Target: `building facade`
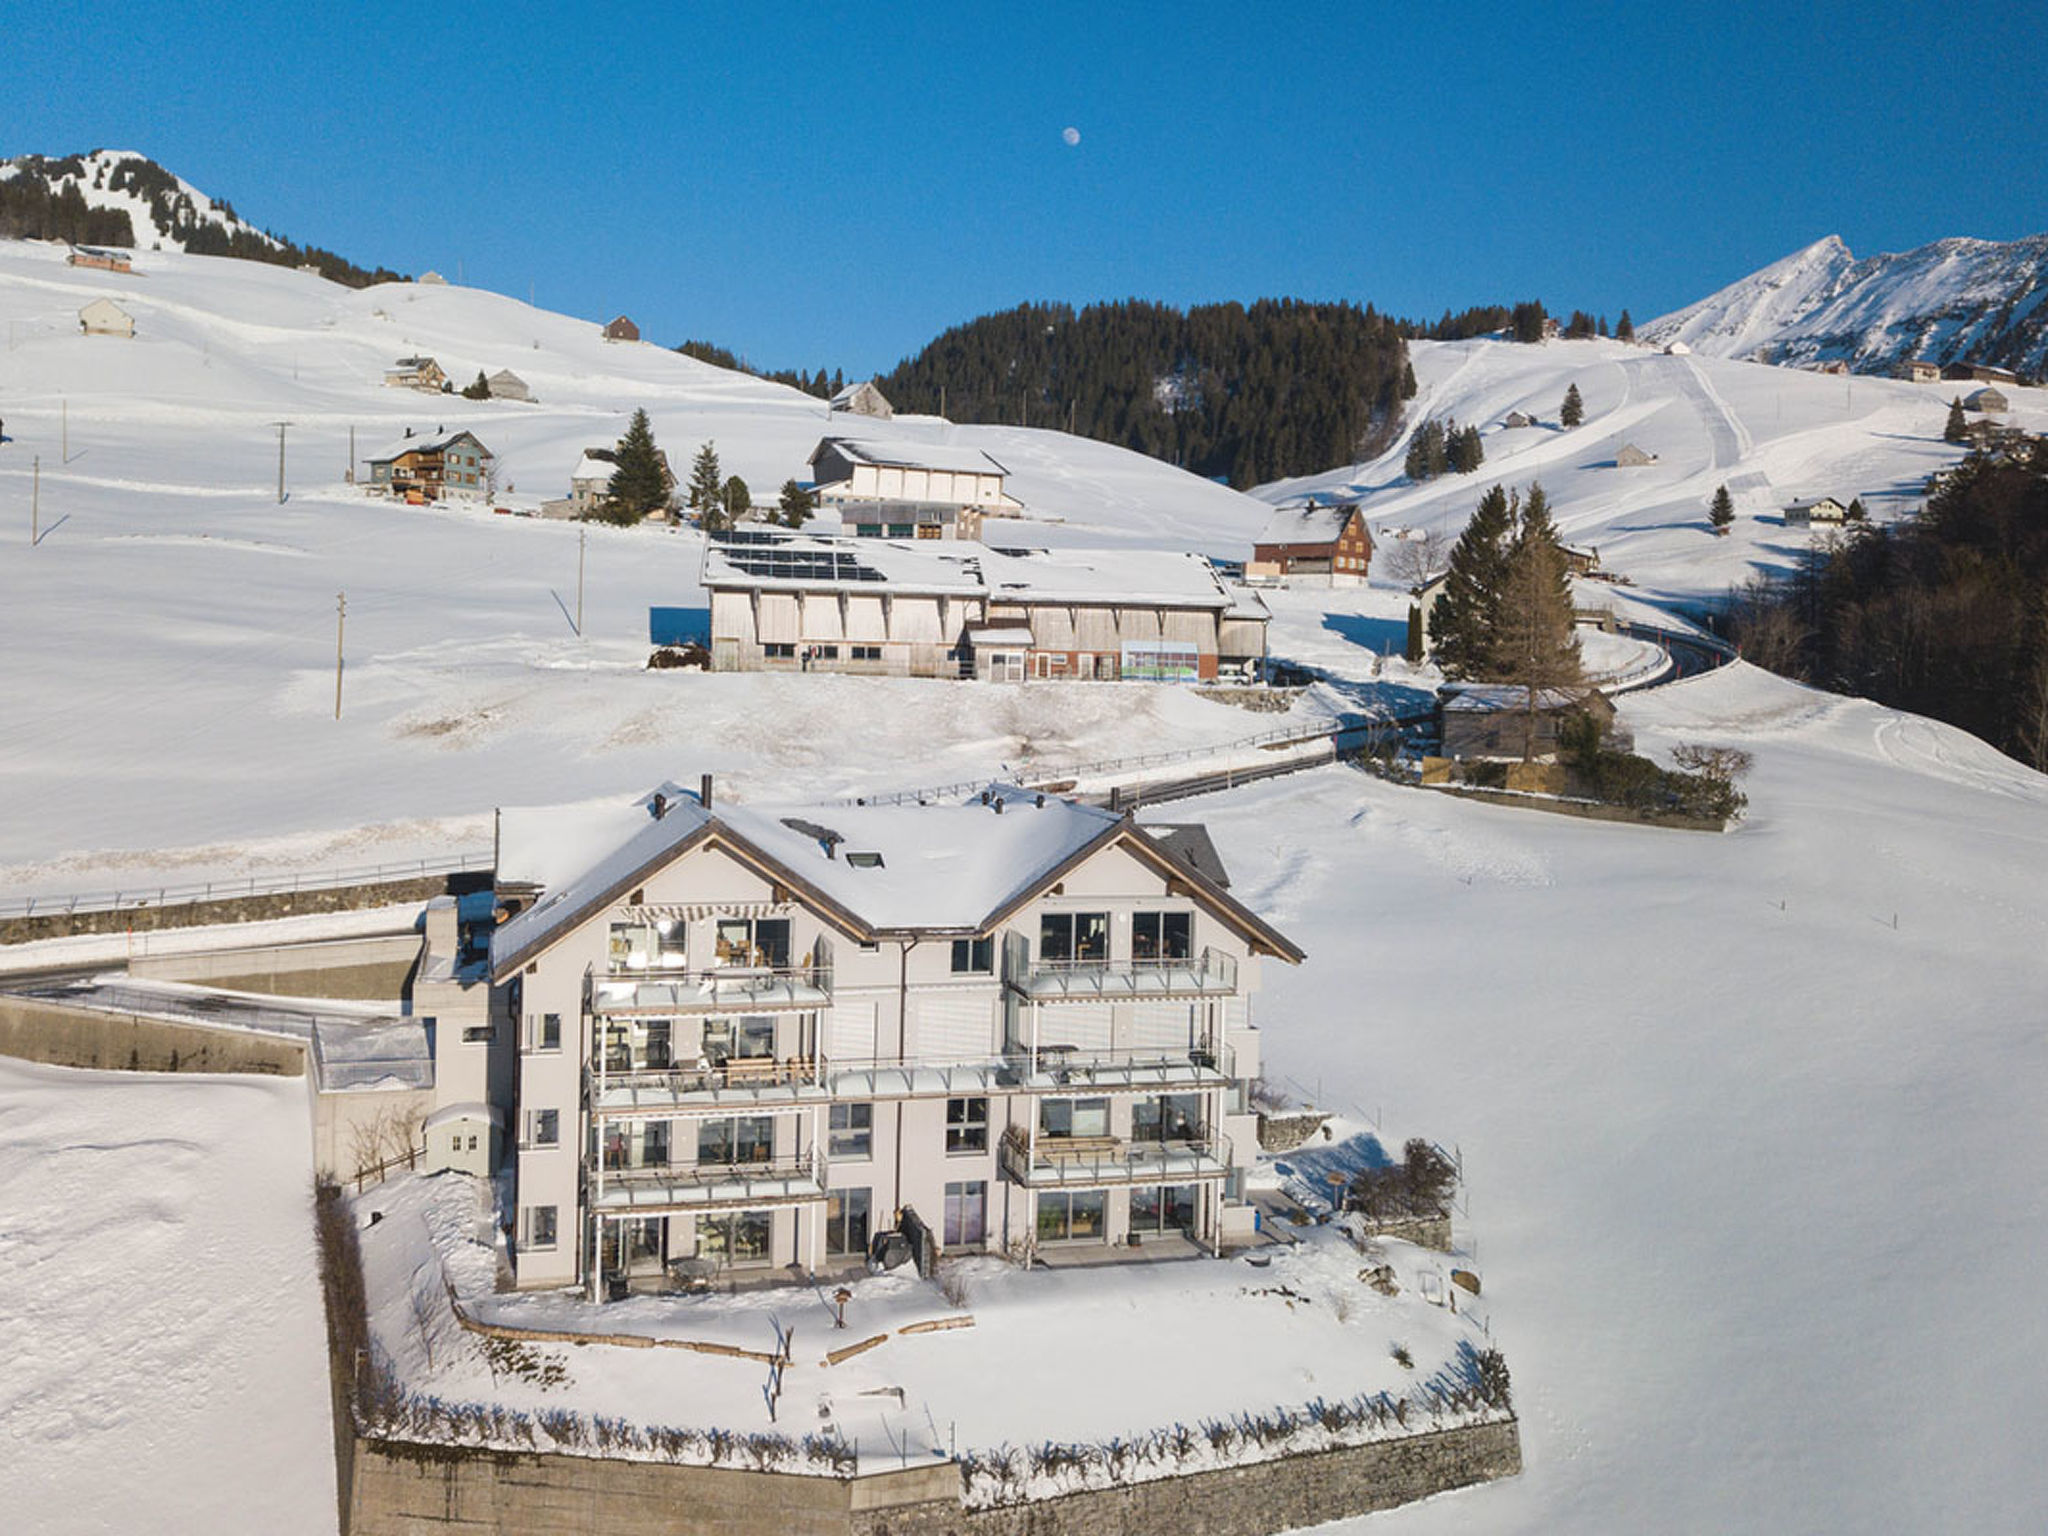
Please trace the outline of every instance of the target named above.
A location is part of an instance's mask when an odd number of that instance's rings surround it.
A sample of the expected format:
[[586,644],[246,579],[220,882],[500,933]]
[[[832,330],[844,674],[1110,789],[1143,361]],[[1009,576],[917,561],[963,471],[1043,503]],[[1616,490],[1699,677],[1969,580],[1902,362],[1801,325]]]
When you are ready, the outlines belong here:
[[838,512],[844,533],[855,537],[938,539],[980,539],[984,517],[1009,515],[1022,507],[1004,488],[1008,470],[980,450],[829,436],[820,442],[808,459],[819,505]]
[[1021,682],[1032,679],[1197,681],[1257,670],[1265,655],[1269,613],[1256,594],[1226,585],[1210,563],[1196,554],[1093,550],[1006,551],[953,543],[822,538],[761,530],[708,540],[700,581],[710,596],[712,666],[719,671],[812,670]]
[[404,439],[385,455],[369,459],[371,489],[406,498],[431,501],[450,495],[469,497],[483,496],[487,492],[494,456],[473,434],[463,431],[454,434]]
[[1354,506],[1321,507],[1311,506],[1275,510],[1254,546],[1253,558],[1246,566],[1247,575],[1327,582],[1332,587],[1365,585],[1373,552],[1373,543],[1362,511]]
[[1264,959],[1299,962],[1302,952],[1228,893],[1200,829],[1148,830],[1105,811],[998,786],[966,805],[817,808],[793,817],[707,805],[709,786],[694,797],[669,786],[640,804],[588,866],[502,925],[492,939],[492,975],[519,1017],[515,1266],[520,1287],[584,1284],[594,1295],[700,1279],[728,1282],[854,1268],[883,1232],[928,1233],[937,1252],[1032,1251],[1054,1263],[1119,1247],[1159,1253],[1227,1250],[1252,1238],[1245,1182],[1257,1145],[1247,1087],[1260,1068],[1251,1003]]

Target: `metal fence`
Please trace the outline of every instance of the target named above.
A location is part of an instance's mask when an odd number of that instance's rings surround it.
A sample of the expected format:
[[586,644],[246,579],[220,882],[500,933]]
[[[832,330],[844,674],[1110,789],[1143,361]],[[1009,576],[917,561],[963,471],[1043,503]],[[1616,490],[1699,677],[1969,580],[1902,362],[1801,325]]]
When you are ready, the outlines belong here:
[[0,900],[0,919],[45,915],[90,913],[188,905],[217,900],[241,899],[489,870],[494,862],[490,851],[475,851],[446,859],[409,861],[268,877],[250,877],[92,893],[17,897]]

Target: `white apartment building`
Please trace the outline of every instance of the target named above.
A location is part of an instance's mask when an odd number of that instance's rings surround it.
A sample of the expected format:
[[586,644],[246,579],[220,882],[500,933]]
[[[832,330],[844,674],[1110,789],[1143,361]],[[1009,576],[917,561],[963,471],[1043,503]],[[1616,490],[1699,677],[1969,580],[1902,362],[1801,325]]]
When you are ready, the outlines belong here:
[[1006,492],[1007,469],[980,449],[846,437],[827,437],[819,443],[808,460],[821,506],[837,511],[847,536],[935,539],[979,539],[984,517],[1002,517],[1021,510],[1021,503]]
[[667,785],[571,858],[561,827],[539,833],[565,873],[492,935],[491,971],[518,1018],[515,1271],[522,1288],[584,1283],[594,1295],[700,1277],[724,1282],[856,1267],[880,1233],[924,1227],[940,1252],[1031,1248],[1052,1263],[1131,1248],[1134,1256],[1228,1250],[1253,1234],[1243,1183],[1257,1148],[1247,1088],[1260,1069],[1251,1005],[1264,959],[1299,962],[1301,951],[1232,896],[1200,828],[1144,828],[1104,810],[999,786],[969,804],[813,808],[791,815],[711,803],[709,782],[696,796]]

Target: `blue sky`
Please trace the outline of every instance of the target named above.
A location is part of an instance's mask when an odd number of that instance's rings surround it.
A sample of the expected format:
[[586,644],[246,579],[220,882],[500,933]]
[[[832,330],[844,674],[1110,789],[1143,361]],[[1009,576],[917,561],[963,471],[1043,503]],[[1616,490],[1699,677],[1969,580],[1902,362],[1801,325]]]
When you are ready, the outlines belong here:
[[949,325],[1026,300],[1346,298],[1411,317],[1520,297],[1647,320],[1832,232],[1860,256],[1960,233],[2003,240],[2048,229],[2048,178],[2037,158],[2048,116],[2029,42],[1997,24],[1960,26],[1924,6],[1217,5],[999,4],[492,6],[33,6],[0,0],[9,57],[49,66],[0,116],[0,155],[128,148],[147,153],[262,226],[367,264],[443,273],[593,320],[630,312],[651,341],[714,340],[764,366],[883,371]]

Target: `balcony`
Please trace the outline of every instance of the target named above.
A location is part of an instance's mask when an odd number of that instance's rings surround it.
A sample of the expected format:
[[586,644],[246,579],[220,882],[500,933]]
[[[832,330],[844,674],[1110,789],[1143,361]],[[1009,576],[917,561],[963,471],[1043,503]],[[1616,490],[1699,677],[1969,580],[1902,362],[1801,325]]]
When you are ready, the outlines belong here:
[[730,1163],[675,1164],[594,1171],[591,1176],[591,1206],[605,1214],[657,1214],[728,1208],[762,1207],[822,1200],[826,1194],[825,1158],[820,1147],[789,1158]]
[[1098,959],[1025,961],[1019,946],[1011,950],[1005,978],[1012,989],[1035,1002],[1152,1000],[1232,995],[1237,991],[1237,964],[1234,956],[1206,947],[1196,956],[1114,962]]
[[775,1103],[823,1102],[829,1098],[823,1059],[810,1057],[770,1058],[735,1057],[714,1065],[662,1068],[643,1065],[617,1070],[592,1071],[589,1076],[590,1105],[599,1117],[659,1115],[668,1112],[724,1105],[744,1106]]
[[592,978],[588,986],[588,1006],[593,1013],[613,1017],[644,1016],[669,1017],[691,1014],[812,1010],[831,1005],[832,975],[830,966],[813,965],[792,967],[754,967],[724,966],[695,971],[679,970],[662,973],[658,979]]
[[1192,1136],[1168,1141],[1129,1141],[1115,1136],[1065,1137],[1034,1136],[1023,1127],[1012,1125],[1002,1136],[999,1158],[1004,1177],[1026,1187],[1094,1187],[1117,1184],[1178,1183],[1223,1177],[1230,1170],[1230,1140],[1206,1126]]
[[1234,1053],[1227,1048],[1220,1053],[1204,1048],[1146,1048],[1118,1051],[1087,1050],[1070,1045],[1040,1043],[1036,1048],[1020,1047],[1007,1054],[1003,1085],[1015,1091],[1062,1092],[1084,1087],[1105,1092],[1219,1088],[1228,1086],[1235,1078]]

